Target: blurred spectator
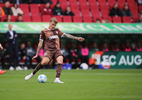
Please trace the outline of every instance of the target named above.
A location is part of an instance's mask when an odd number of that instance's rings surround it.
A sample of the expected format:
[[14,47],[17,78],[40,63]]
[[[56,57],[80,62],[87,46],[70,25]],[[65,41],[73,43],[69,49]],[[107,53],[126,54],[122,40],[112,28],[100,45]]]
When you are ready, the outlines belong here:
[[29,40],[27,43],[26,51],[26,55],[29,59],[31,69],[33,67],[32,64],[32,57],[36,54],[36,50],[32,47],[31,46],[31,42]]
[[84,63],[88,64],[88,62],[89,50],[87,46],[86,47],[86,42],[84,41],[83,40],[81,48],[79,48],[79,55],[81,59],[82,63]]
[[6,2],[5,3],[5,7],[3,7],[3,9],[5,13],[5,15],[13,15],[12,11],[10,7],[10,2],[8,1]]
[[141,5],[142,5],[142,0],[138,0],[138,4]]
[[[50,2],[48,3],[52,4],[52,0],[41,0],[41,3],[46,4],[44,3]],[[34,1],[35,1],[36,0],[34,0]]]
[[3,21],[6,22],[11,22],[12,20],[11,15],[7,15],[7,19]]
[[11,0],[13,4],[21,5],[19,4],[23,3],[24,0]]
[[21,15],[23,15],[23,11],[21,10],[17,4],[14,4],[12,8],[11,7],[13,15],[16,16],[20,14]]
[[3,50],[1,50],[0,54],[1,54],[0,58],[2,63],[2,68],[6,69],[5,62],[5,60],[9,61],[9,56],[8,47],[8,43],[6,41],[4,47],[3,45]]
[[12,0],[0,0],[0,3],[4,3],[8,1],[10,2]]
[[75,68],[79,67],[78,66],[78,52],[74,45],[74,43],[71,43],[70,47],[68,48],[69,56],[70,64],[73,60],[74,58],[75,60]]
[[45,6],[42,10],[42,14],[45,15],[52,15],[52,11],[50,7],[50,3],[48,1],[45,5]]
[[119,43],[114,43],[114,45],[112,49],[112,51],[116,51],[116,52],[120,51],[118,44]]
[[62,41],[61,44],[61,48],[60,49],[64,57],[63,62],[67,63],[66,62],[66,58],[67,59],[69,54],[65,47],[64,46]]
[[136,19],[136,23],[142,23],[142,13],[137,21]]
[[92,52],[100,51],[99,50],[97,46],[97,43],[95,42],[93,42],[93,44],[90,50]]
[[114,4],[113,8],[112,9],[109,14],[109,16],[116,16],[114,17],[122,16],[120,9],[119,9],[117,4]]
[[53,15],[59,15],[57,16],[63,15],[63,11],[61,7],[60,2],[57,2],[57,3],[52,10]]
[[64,14],[65,15],[74,16],[74,14],[71,10],[70,6],[68,6],[65,11]]
[[129,42],[127,41],[125,45],[124,51],[131,51],[131,47],[129,46]]
[[105,52],[109,51],[108,47],[106,42],[103,44],[102,51],[107,51]]
[[23,22],[22,17],[22,15],[18,15],[18,20],[17,18],[16,22]]
[[19,54],[19,62],[21,60],[25,60],[24,70],[25,70],[29,69],[27,68],[28,64],[28,60],[29,60],[27,56],[26,57],[26,52],[25,43],[23,43],[20,45]]
[[100,19],[96,19],[96,23],[101,23]]
[[[8,69],[13,70],[14,70],[14,67],[12,66],[12,62],[14,59],[15,58],[17,68],[16,66],[16,70],[22,70],[22,69],[19,65],[19,61],[18,57],[19,59],[18,48],[17,40],[18,36],[16,32],[12,30],[12,25],[10,24],[8,25],[9,31],[6,32],[6,36],[8,43],[8,48],[10,57],[9,60],[10,68]],[[14,50],[14,54],[13,52]]]
[[132,13],[129,8],[128,5],[125,5],[123,9],[122,10],[122,16],[128,16],[133,17]]
[[6,15],[5,14],[5,13],[2,7],[0,7],[0,16]]
[[31,1],[35,1],[37,0],[23,0],[23,3],[26,3],[31,4],[33,2]]
[[102,20],[102,23],[110,23],[110,22],[107,18],[106,20]]
[[42,0],[32,0],[32,3],[38,4],[42,4],[41,3]]
[[141,42],[139,41],[138,40],[137,45],[134,50],[135,51],[142,51]]

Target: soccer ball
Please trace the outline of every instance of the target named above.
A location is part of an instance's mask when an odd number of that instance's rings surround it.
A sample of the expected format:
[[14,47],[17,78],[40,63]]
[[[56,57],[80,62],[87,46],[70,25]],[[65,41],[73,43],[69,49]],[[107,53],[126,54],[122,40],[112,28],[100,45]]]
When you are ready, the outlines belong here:
[[88,65],[86,63],[82,63],[80,66],[80,68],[85,70],[88,69]]
[[42,74],[37,77],[39,78],[37,78],[39,83],[46,83],[47,79],[46,75]]

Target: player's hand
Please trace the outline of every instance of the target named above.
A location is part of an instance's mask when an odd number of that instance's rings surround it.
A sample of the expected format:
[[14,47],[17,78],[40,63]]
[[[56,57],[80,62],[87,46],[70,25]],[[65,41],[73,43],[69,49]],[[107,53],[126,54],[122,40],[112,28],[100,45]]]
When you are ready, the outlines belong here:
[[3,48],[4,47],[0,46],[0,49],[3,50]]
[[82,41],[86,40],[84,38],[80,37],[78,37],[78,41],[82,42]]
[[14,36],[17,37],[17,34]]
[[32,60],[37,58],[38,56],[39,55],[35,55],[32,59]]

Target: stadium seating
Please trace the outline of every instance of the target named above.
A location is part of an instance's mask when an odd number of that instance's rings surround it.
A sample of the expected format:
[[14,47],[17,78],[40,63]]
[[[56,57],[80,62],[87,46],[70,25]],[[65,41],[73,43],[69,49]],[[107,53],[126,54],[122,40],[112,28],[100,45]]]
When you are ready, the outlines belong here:
[[109,10],[109,6],[105,5],[100,5],[100,9],[103,10]]
[[42,17],[42,21],[45,22],[49,22],[51,18],[51,16],[49,15],[43,15]]
[[135,5],[135,0],[127,0],[127,5],[132,6],[130,5]]
[[99,5],[106,5],[106,0],[98,0]]
[[66,4],[62,5],[61,3],[61,7],[64,13],[64,11],[65,11],[67,6],[70,6]]
[[109,4],[110,9],[112,9],[113,5],[116,4],[116,0],[107,0],[108,2],[108,6]]
[[100,17],[100,13],[98,9],[91,9],[91,13],[93,17]]
[[35,22],[41,22],[41,16],[32,16],[32,21]]
[[59,0],[60,4],[63,5],[67,5],[67,0]]
[[63,16],[63,22],[72,22],[72,17],[70,16]]
[[29,8],[28,4],[21,4],[20,7],[23,12],[24,12],[24,16],[29,16],[29,12],[30,14],[29,9]]
[[89,10],[89,6],[87,5],[80,5],[82,11],[83,10],[87,10],[85,9]]
[[96,22],[96,19],[100,19],[100,22],[102,18],[100,17],[93,17],[93,21]]
[[5,15],[1,17],[1,22],[2,22],[7,19],[7,16]]
[[142,5],[140,5],[139,8],[139,13],[141,13],[142,9]]
[[112,17],[113,19],[113,23],[122,23],[121,18],[122,17]]
[[124,0],[117,0],[118,5],[120,6],[120,5],[124,6],[126,3],[126,1]]
[[90,5],[90,9],[93,10],[98,10],[99,12],[99,6],[97,5]]
[[90,7],[91,5],[96,6],[97,4],[96,0],[88,0]]
[[73,22],[82,22],[82,18],[79,16],[73,16]]
[[[72,22],[72,18],[74,23],[77,20],[74,19],[81,18],[83,19],[79,20],[78,21],[79,22],[92,22],[92,17],[95,21],[96,18],[100,18],[101,20],[101,16],[104,19],[109,18],[107,19],[114,23],[118,22],[131,23],[130,17],[122,17],[122,21],[121,22],[119,17],[118,19],[120,20],[115,20],[114,16],[113,18],[109,17],[109,11],[113,6],[117,2],[121,11],[123,9],[125,4],[129,4],[128,5],[133,15],[133,22],[135,22],[139,17],[139,12],[140,14],[142,10],[142,6],[137,6],[136,1],[134,0],[59,0],[60,4],[61,2],[61,7],[65,12],[66,7],[70,5],[72,12],[76,15],[73,18],[68,16],[63,16],[63,20],[61,16],[53,16],[57,18],[59,22]],[[24,20],[29,22],[30,21],[32,20],[34,22],[41,22],[41,21],[45,22],[49,22],[49,20],[47,20],[45,16],[42,16],[42,10],[45,5],[46,4],[40,4],[40,6],[37,4],[20,4],[20,7],[24,13],[24,17],[25,16],[27,16],[28,19],[25,19],[27,17],[25,17],[24,18]],[[51,9],[55,6],[58,0],[52,0],[53,4],[51,4]],[[2,7],[4,7],[6,5],[3,3],[1,4],[0,5]],[[12,17],[12,21],[15,21],[16,17]],[[0,18],[3,19],[0,21],[3,21],[4,17]],[[10,4],[11,7],[14,4]],[[69,17],[69,19],[66,19],[66,17]],[[112,18],[113,20],[113,21],[111,20]],[[41,15],[40,13],[41,11]],[[87,19],[88,17],[88,21]],[[51,16],[50,17],[51,19]]]
[[103,16],[104,21],[105,20],[110,20],[108,21],[112,22],[112,18],[109,16]]
[[76,16],[80,16],[79,6],[77,5],[71,5],[71,9],[72,11],[75,15]]
[[82,16],[90,16],[90,13],[88,9],[81,9]]
[[87,1],[85,0],[77,0],[79,1],[79,5],[87,5]]
[[77,5],[77,0],[69,0],[69,4],[72,5]]
[[83,17],[83,22],[86,23],[92,23],[92,17],[88,16],[87,17]]
[[6,5],[4,3],[0,3],[0,7],[4,7]]
[[131,17],[122,17],[123,23],[131,23]]
[[109,16],[109,10],[105,9],[102,9],[101,12],[102,16],[105,17]]
[[39,9],[38,4],[30,4],[30,9],[32,16],[39,16],[40,14],[39,13]]
[[23,18],[23,22],[31,22],[31,17],[29,16],[23,16],[22,20]]
[[17,20],[18,16],[11,16],[12,20],[12,22],[15,22]]

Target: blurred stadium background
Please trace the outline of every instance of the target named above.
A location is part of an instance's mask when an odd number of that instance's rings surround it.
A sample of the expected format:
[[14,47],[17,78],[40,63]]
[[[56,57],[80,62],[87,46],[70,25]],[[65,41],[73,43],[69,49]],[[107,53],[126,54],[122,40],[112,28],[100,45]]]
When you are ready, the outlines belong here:
[[[140,15],[142,11],[142,7],[138,2],[137,0],[59,0],[59,1],[64,12],[66,8],[66,7],[70,5],[71,9],[75,15],[73,16],[56,16],[44,15],[42,14],[42,10],[45,5],[46,4],[32,4],[34,3],[27,4],[20,4],[20,7],[24,13],[23,18],[23,22],[14,22],[16,21],[18,16],[12,16],[12,22],[10,22],[13,26],[13,30],[17,32],[19,36],[18,40],[18,44],[20,47],[20,44],[27,41],[31,41],[33,47],[36,47],[37,43],[38,43],[40,31],[46,27],[48,27],[48,23],[50,19],[50,18],[55,17],[57,18],[59,22],[57,26],[59,28],[63,31],[63,32],[72,34],[76,36],[81,36],[85,38],[86,39],[86,43],[89,49],[92,47],[92,44],[95,40],[97,44],[100,51],[103,47],[103,43],[106,42],[108,46],[110,52],[108,52],[109,54],[103,52],[105,56],[106,55],[109,55],[108,59],[109,59],[111,55],[115,55],[116,58],[120,57],[117,55],[123,56],[124,54],[125,62],[123,58],[122,60],[122,67],[118,65],[113,65],[112,68],[138,68],[142,68],[141,62],[142,58],[142,54],[141,52],[133,51],[136,45],[137,41],[138,41],[142,42],[142,27],[141,23],[135,23],[136,20],[138,20]],[[109,16],[109,13],[115,3],[118,4],[119,10],[120,8],[121,11],[126,3],[129,7],[133,15],[133,17],[124,16],[114,17]],[[0,21],[1,19],[0,26],[0,43],[4,44],[6,40],[5,35],[6,31],[8,30],[7,25],[8,27],[9,22],[3,22],[8,17],[5,15],[6,16],[1,16]],[[113,47],[114,47],[114,42],[118,44],[120,50],[123,51],[126,42],[127,40],[130,44],[131,49],[132,47],[132,52],[117,52],[117,54],[113,52],[111,52]],[[66,48],[66,50],[72,41],[75,45],[78,50],[81,44],[78,41],[62,38],[61,41]],[[89,54],[89,60],[92,59],[94,60],[89,61],[90,66],[92,63],[96,64],[97,62],[96,58],[91,57],[96,52],[92,52],[90,53]],[[96,19],[100,19],[101,22],[103,22],[103,20],[109,20],[110,23],[96,23]],[[56,5],[57,1],[58,0],[52,0],[53,4],[51,4],[51,9]],[[102,52],[99,52],[101,61],[99,62],[103,61]],[[117,59],[111,58],[108,63],[113,62],[115,61],[112,61]],[[0,3],[0,7],[4,7],[5,5],[4,3]],[[22,64],[24,61],[21,60],[20,63]],[[118,58],[118,62],[121,60],[121,56],[119,60]],[[9,5],[12,7],[13,3]],[[138,61],[138,64],[134,63]],[[127,64],[130,62],[132,64]],[[36,62],[38,61],[34,61],[32,62]]]

